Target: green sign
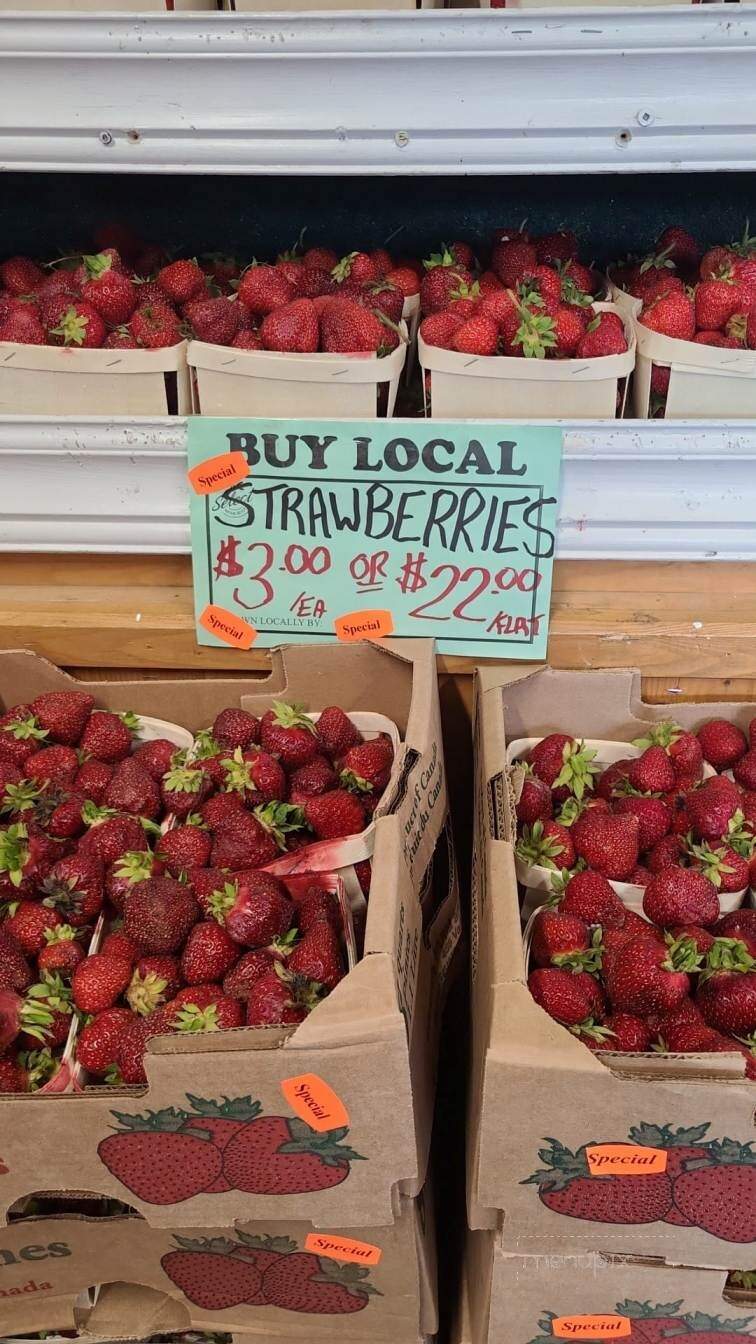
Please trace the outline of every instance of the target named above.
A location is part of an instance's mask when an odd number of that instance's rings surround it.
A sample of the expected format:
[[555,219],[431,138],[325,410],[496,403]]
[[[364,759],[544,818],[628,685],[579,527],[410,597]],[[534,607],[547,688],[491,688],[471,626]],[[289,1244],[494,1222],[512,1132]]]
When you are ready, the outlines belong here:
[[558,427],[474,422],[226,419],[198,417],[187,422],[197,639],[202,645],[247,647],[334,639],[353,640],[384,635],[435,637],[442,652],[479,657],[544,659],[547,644],[562,435]]

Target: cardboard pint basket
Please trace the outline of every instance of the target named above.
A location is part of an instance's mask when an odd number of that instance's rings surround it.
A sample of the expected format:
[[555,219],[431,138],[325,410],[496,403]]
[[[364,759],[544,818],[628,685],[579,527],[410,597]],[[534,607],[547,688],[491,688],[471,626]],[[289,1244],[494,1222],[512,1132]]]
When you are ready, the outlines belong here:
[[[678,1263],[746,1270],[756,1265],[756,1086],[745,1078],[741,1054],[595,1054],[536,1005],[527,988],[512,840],[512,811],[506,783],[507,737],[542,736],[567,724],[577,736],[626,740],[641,736],[648,723],[669,715],[669,708],[642,703],[639,672],[570,672],[512,666],[478,669],[476,691],[476,822],[473,873],[473,1060],[468,1133],[468,1212],[472,1229],[500,1227],[503,1250],[560,1254],[585,1248],[665,1258]],[[727,716],[746,726],[754,711],[749,706],[676,704],[675,717],[689,730],[712,717]]]
[[[40,1191],[82,1190],[127,1201],[154,1226],[229,1226],[241,1219],[305,1217],[316,1226],[367,1226],[393,1222],[397,1192],[416,1195],[425,1179],[432,1118],[438,1033],[446,983],[460,932],[459,899],[452,856],[443,835],[447,806],[433,642],[405,640],[398,644],[292,647],[272,652],[270,676],[260,682],[224,679],[83,683],[99,704],[159,717],[170,713],[194,733],[230,704],[259,714],[283,697],[316,711],[338,701],[346,711],[366,705],[396,722],[402,738],[401,767],[388,813],[376,823],[372,881],[361,961],[295,1030],[270,1028],[154,1038],[146,1061],[146,1089],[88,1088],[83,1094],[6,1096],[0,1100],[0,1222],[18,1199]],[[179,1187],[156,1185],[155,1151],[164,1136],[148,1133],[144,1167],[123,1166],[112,1158],[111,1136],[139,1123],[134,1117],[173,1108],[197,1119],[192,1099],[249,1098],[269,1124],[271,1156],[255,1174],[210,1178],[207,1144],[187,1152]],[[0,700],[7,706],[79,683],[30,652],[0,653]],[[277,1148],[292,1139],[291,1124],[310,1146],[309,1162],[295,1161],[282,1181]]]
[[494,1232],[468,1233],[465,1267],[465,1284],[470,1320],[469,1344],[546,1344],[546,1340],[625,1340],[629,1344],[646,1344],[673,1338],[681,1343],[690,1335],[699,1344],[746,1344],[756,1338],[756,1294],[742,1291],[725,1270],[677,1266],[672,1260],[652,1262],[630,1256],[612,1258],[595,1249],[557,1254],[514,1253],[503,1248],[500,1236]]
[[[188,362],[193,371],[195,410],[205,415],[244,416],[307,416],[358,417],[393,416],[397,393],[407,351],[407,330],[402,322],[404,340],[387,356],[319,353],[291,354],[262,350],[247,351],[195,341],[188,345]],[[380,403],[380,393],[386,387],[385,406]]]
[[476,417],[541,419],[594,417],[611,418],[622,415],[627,391],[627,379],[635,365],[635,337],[632,322],[612,304],[599,302],[594,305],[597,311],[617,312],[622,318],[629,349],[622,354],[589,359],[544,360],[502,356],[479,357],[442,349],[428,344],[418,335],[418,356],[423,374],[430,373],[430,418]]
[[99,1284],[84,1328],[87,1335],[143,1338],[163,1330],[239,1331],[292,1339],[385,1341],[389,1344],[410,1344],[437,1331],[438,1322],[432,1209],[422,1200],[400,1200],[393,1226],[360,1228],[359,1235],[335,1227],[319,1232],[302,1221],[269,1221],[196,1229],[152,1229],[135,1216],[87,1217],[62,1214],[42,1216],[20,1219],[3,1230],[0,1276],[0,1329],[5,1333],[4,1302],[29,1302],[37,1320],[44,1300],[76,1299],[79,1294]]
[[743,349],[724,349],[673,338],[653,331],[636,319],[637,360],[633,386],[633,413],[638,419],[650,415],[652,370],[656,366],[669,369],[670,375],[663,419],[709,418],[750,419],[756,416],[756,351]]
[[[186,360],[187,343],[183,341],[173,346],[156,350],[96,349],[27,345],[0,341],[0,414],[62,415],[187,415],[191,409],[190,383]],[[46,0],[39,8],[51,9]],[[110,8],[124,9],[120,2]],[[103,8],[98,4],[81,8]]]

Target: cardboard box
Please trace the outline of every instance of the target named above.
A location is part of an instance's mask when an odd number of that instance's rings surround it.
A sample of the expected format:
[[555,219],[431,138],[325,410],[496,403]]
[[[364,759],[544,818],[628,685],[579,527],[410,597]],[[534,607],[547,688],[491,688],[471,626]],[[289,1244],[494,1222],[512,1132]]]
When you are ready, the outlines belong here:
[[503,356],[473,356],[429,345],[418,335],[418,358],[423,374],[430,373],[430,418],[471,417],[501,417],[539,419],[592,417],[614,418],[623,412],[627,381],[621,390],[622,379],[627,380],[635,365],[635,335],[633,325],[612,303],[594,304],[597,311],[612,311],[623,317],[629,350],[622,354],[589,359],[542,360]]
[[[157,350],[85,349],[0,342],[0,413],[43,415],[188,415],[191,409],[191,391],[187,360],[187,342]],[[60,5],[61,9],[124,8],[120,1],[117,5]],[[30,7],[53,8],[46,1],[43,5]],[[206,7],[187,4],[181,8]]]
[[[150,1229],[139,1217],[77,1217],[66,1213],[21,1219],[2,1230],[0,1245],[0,1329],[5,1333],[5,1302],[31,1302],[30,1322],[45,1318],[40,1305],[51,1298],[58,1313],[60,1298],[74,1300],[95,1283],[101,1286],[84,1331],[91,1335],[142,1338],[166,1330],[210,1329],[298,1340],[389,1341],[393,1344],[411,1344],[436,1331],[438,1323],[432,1211],[422,1199],[401,1201],[396,1222],[390,1227],[360,1229],[359,1239],[339,1228],[316,1233],[308,1223],[283,1221],[247,1223],[236,1230],[220,1227],[193,1230]],[[264,1246],[258,1261],[248,1238],[262,1239]],[[324,1276],[311,1283],[313,1273]]]
[[[86,687],[103,706],[176,719],[195,732],[226,705],[238,704],[258,715],[282,696],[316,710],[338,701],[348,710],[369,705],[393,719],[402,733],[401,766],[389,814],[378,820],[362,960],[296,1030],[246,1028],[204,1035],[155,1038],[146,1062],[147,1089],[91,1089],[81,1095],[7,1096],[0,1101],[0,1199],[3,1219],[14,1202],[37,1191],[84,1190],[127,1201],[154,1227],[230,1226],[242,1219],[306,1219],[317,1227],[382,1225],[393,1221],[398,1193],[416,1195],[423,1185],[428,1160],[441,1010],[460,932],[459,901],[453,857],[443,836],[447,805],[433,642],[408,640],[400,643],[292,647],[272,653],[272,672],[267,679],[86,682]],[[246,1180],[254,1189],[206,1192],[192,1155],[179,1167],[193,1189],[170,1187],[156,1204],[147,1158],[155,1173],[155,1140],[135,1158],[114,1162],[108,1138],[133,1116],[172,1108],[192,1114],[191,1096],[213,1099],[252,1097],[268,1120],[302,1121],[317,1134],[335,1131],[333,1138],[357,1156],[288,1177],[288,1193],[259,1193],[270,1178]],[[0,697],[6,706],[77,682],[32,653],[16,651],[0,654]]]
[[[642,704],[639,673],[631,671],[573,672],[512,666],[479,669],[476,694],[476,830],[473,872],[473,1059],[469,1125],[468,1192],[470,1227],[501,1227],[503,1250],[560,1253],[584,1248],[655,1256],[690,1265],[743,1269],[756,1266],[756,1154],[753,1148],[756,1086],[745,1078],[741,1055],[595,1055],[536,1005],[527,988],[513,850],[513,814],[506,781],[506,741],[566,728],[578,736],[625,740],[640,736],[648,722],[670,716],[669,707]],[[629,1209],[630,1191],[619,1176],[590,1175],[583,1145],[632,1145],[618,1154],[598,1153],[602,1170],[622,1171],[627,1159],[649,1165],[649,1146],[661,1155],[650,1159],[656,1171],[632,1179],[648,1182],[634,1211]],[[695,1173],[694,1191],[703,1193],[699,1225],[681,1226],[667,1198],[666,1182],[680,1180],[685,1159],[702,1161],[706,1174]],[[577,1154],[583,1184],[567,1183],[566,1195],[533,1178],[557,1153],[556,1143]],[[687,728],[722,714],[746,725],[754,712],[750,706],[675,704],[674,716]],[[678,1155],[643,1126],[699,1131],[692,1146],[704,1151]],[[744,1146],[737,1163],[710,1165],[705,1144],[726,1138]]]
[[538,1254],[514,1254],[503,1249],[500,1236],[493,1232],[469,1233],[466,1260],[467,1295],[470,1306],[470,1344],[545,1344],[549,1339],[626,1340],[628,1344],[653,1344],[672,1337],[681,1343],[691,1334],[696,1344],[735,1344],[736,1339],[752,1340],[756,1331],[756,1297],[729,1284],[727,1270],[693,1268],[629,1257],[612,1258],[593,1250]]

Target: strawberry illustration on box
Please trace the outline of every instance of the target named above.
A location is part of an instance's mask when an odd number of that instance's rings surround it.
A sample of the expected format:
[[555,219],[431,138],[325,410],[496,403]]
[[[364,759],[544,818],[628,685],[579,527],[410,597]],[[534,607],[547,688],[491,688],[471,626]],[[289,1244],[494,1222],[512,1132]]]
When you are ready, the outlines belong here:
[[369,1281],[369,1269],[357,1263],[340,1263],[301,1249],[291,1238],[248,1235],[238,1231],[233,1238],[221,1237],[193,1239],[175,1236],[176,1248],[162,1257],[161,1264],[166,1275],[191,1303],[207,1311],[222,1311],[240,1305],[277,1307],[285,1310],[319,1315],[355,1313],[366,1308],[372,1295],[382,1295]]
[[547,1311],[538,1322],[540,1333],[529,1344],[546,1344],[556,1338],[598,1340],[624,1338],[642,1344],[658,1344],[671,1337],[684,1339],[687,1344],[742,1344],[743,1338],[752,1338],[753,1317],[729,1319],[700,1312],[682,1313],[683,1300],[655,1304],[627,1299],[617,1303],[613,1310],[603,1313],[561,1315]]
[[232,1190],[253,1194],[287,1195],[326,1190],[343,1182],[349,1176],[352,1162],[366,1160],[343,1142],[350,1131],[346,1125],[318,1132],[299,1117],[263,1116],[260,1104],[248,1096],[218,1101],[208,1100],[188,1094],[189,1111],[172,1107],[142,1115],[111,1112],[121,1128],[101,1141],[97,1152],[104,1165],[127,1189],[149,1204],[179,1204],[200,1194],[214,1194]]
[[669,1124],[655,1126],[643,1124],[630,1130],[628,1139],[585,1143],[573,1152],[556,1139],[546,1139],[549,1146],[538,1151],[545,1165],[521,1183],[537,1185],[539,1198],[550,1210],[570,1218],[612,1224],[646,1224],[662,1221],[681,1227],[696,1227],[723,1241],[744,1244],[756,1242],[756,1151],[752,1142],[740,1143],[730,1139],[707,1139],[708,1122],[692,1128],[673,1130]]

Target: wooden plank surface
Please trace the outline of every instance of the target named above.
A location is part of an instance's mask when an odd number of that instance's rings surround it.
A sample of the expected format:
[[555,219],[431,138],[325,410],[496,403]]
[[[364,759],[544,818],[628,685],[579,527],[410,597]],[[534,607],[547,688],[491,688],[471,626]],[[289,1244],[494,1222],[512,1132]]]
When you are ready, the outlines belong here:
[[[558,667],[639,666],[645,675],[644,689],[648,698],[673,701],[687,695],[702,698],[756,699],[756,565],[704,563],[699,564],[559,561],[555,568],[549,662]],[[188,557],[9,555],[0,557],[0,647],[31,647],[63,666],[81,668],[181,669],[209,673],[221,670],[250,674],[267,668],[267,653],[200,648],[195,644],[190,567]],[[445,656],[439,660],[442,673],[465,677],[472,671],[473,660]]]

